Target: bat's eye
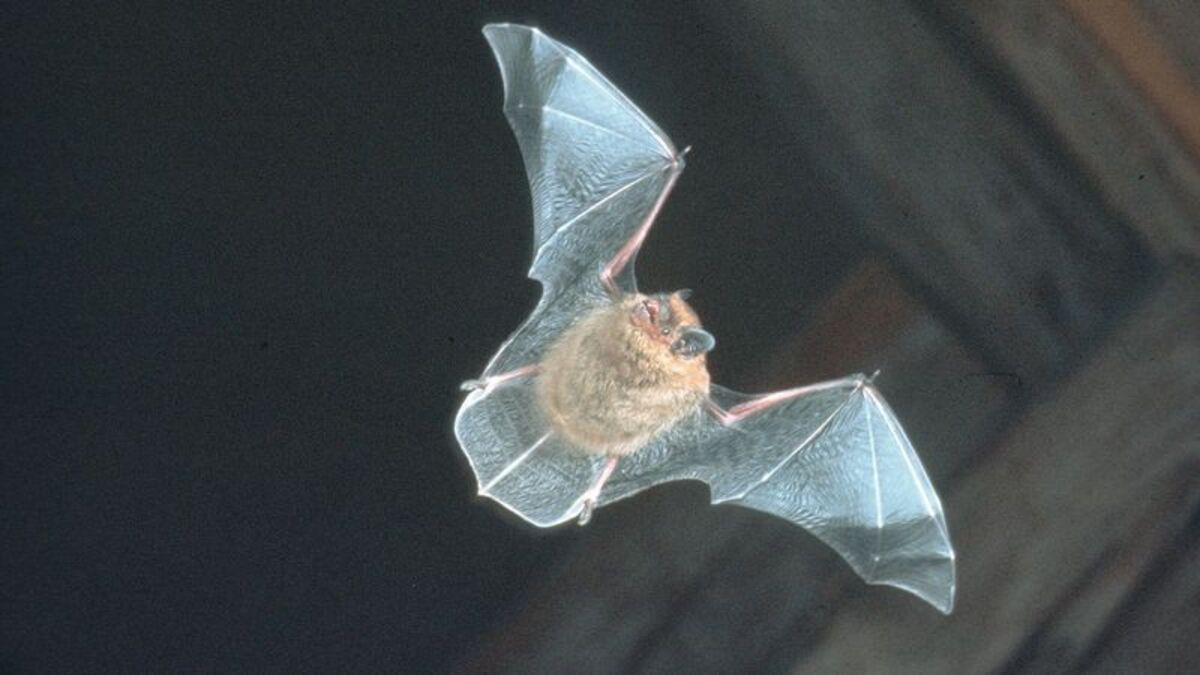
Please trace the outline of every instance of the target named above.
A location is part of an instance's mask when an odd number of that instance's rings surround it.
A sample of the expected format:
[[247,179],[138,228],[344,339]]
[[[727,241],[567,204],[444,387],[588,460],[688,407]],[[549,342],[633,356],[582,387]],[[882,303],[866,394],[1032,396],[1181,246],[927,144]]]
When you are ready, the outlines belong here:
[[661,330],[661,334],[665,336],[670,335],[671,331],[671,329],[667,327],[663,327]]

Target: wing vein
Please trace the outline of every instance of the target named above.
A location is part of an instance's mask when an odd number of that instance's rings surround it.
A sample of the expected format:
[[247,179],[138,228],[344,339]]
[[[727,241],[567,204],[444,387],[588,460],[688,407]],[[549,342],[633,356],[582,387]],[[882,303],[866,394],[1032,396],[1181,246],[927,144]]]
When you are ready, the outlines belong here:
[[878,461],[878,451],[873,427],[872,406],[870,401],[864,396],[863,404],[867,419],[868,438],[872,456],[874,491],[876,509],[876,544],[872,556],[872,564],[870,578],[874,578],[880,559],[882,548],[883,516],[882,511],[881,488],[880,475]]
[[539,448],[550,436],[552,432],[548,432],[533,444],[489,482],[480,490],[480,494],[485,494],[519,466],[525,462],[531,454]]
[[802,450],[811,445],[814,440],[825,431],[832,422],[846,407],[850,401],[849,396],[816,429],[774,467],[766,473],[756,482],[732,499],[741,499],[758,487],[768,481],[784,466],[789,462]]
[[[515,110],[528,111],[540,111],[554,114],[567,119],[583,124],[638,145],[645,147],[644,139],[635,138],[611,128],[603,126],[585,118],[563,111],[548,104],[544,104],[540,106],[531,106],[524,103],[519,103],[515,106]],[[649,148],[649,149],[657,151],[657,148]],[[669,156],[663,158],[670,160]]]
[[[910,448],[905,437],[897,429],[891,415],[885,415],[885,422],[894,440],[900,448],[902,456],[913,483],[919,494],[927,516],[934,520],[943,536],[948,542],[948,534],[941,519],[937,517],[937,513],[930,501],[924,483],[918,475],[909,455]],[[868,396],[882,409],[878,397],[868,389]]]
[[598,79],[586,68],[581,66],[577,61],[581,60],[587,63],[585,59],[573,52],[565,52],[558,43],[551,41],[564,54],[566,64],[591,82],[598,88],[602,90],[615,102],[622,108],[637,112],[634,116],[647,133],[653,137],[668,157],[673,157],[674,154],[659,133],[649,124],[641,110],[626,97],[612,84]]
[[590,205],[585,209],[560,225],[555,230],[538,248],[534,257],[535,262],[540,257],[543,250],[562,232],[590,213],[642,182],[656,175],[655,173],[648,173],[615,190],[610,194]]

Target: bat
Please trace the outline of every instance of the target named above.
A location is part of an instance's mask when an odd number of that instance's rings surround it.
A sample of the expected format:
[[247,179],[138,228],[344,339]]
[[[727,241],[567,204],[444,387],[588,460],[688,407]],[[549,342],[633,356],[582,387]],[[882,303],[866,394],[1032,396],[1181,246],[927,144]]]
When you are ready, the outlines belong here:
[[595,509],[666,481],[692,479],[707,483],[713,503],[734,503],[783,518],[804,527],[838,552],[865,582],[904,588],[947,614],[952,610],[955,588],[955,559],[940,501],[897,418],[868,377],[861,375],[760,395],[744,395],[710,383],[705,359],[716,343],[688,302],[690,291],[644,294],[636,288],[633,265],[638,250],[684,167],[684,158],[665,133],[582,56],[533,27],[490,23],[483,30],[500,66],[504,87],[504,111],[517,138],[532,190],[535,250],[529,276],[541,283],[544,292],[532,314],[502,345],[479,378],[462,383],[468,393],[454,421],[455,434],[477,480],[480,492],[537,527],[551,527],[574,519],[585,525]]

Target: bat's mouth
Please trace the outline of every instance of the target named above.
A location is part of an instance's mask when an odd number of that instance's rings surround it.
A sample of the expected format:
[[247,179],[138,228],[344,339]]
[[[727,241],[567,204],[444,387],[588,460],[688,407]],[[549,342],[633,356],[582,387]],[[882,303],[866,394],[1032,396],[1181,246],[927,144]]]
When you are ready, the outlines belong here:
[[692,358],[710,351],[715,345],[715,337],[700,327],[688,327],[683,330],[679,338],[672,343],[671,351],[675,354],[684,358]]

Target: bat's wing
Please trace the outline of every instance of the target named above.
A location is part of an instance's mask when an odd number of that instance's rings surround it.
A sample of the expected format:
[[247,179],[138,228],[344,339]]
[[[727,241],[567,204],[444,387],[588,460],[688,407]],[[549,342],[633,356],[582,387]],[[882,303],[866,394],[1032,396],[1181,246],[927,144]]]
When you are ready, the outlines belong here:
[[[682,157],[660,129],[578,53],[533,28],[510,24],[491,24],[483,29],[500,65],[504,83],[504,109],[518,140],[533,194],[534,254],[530,275],[541,282],[544,293],[535,311],[502,346],[485,369],[483,381],[536,364],[559,336],[583,312],[613,300],[600,277],[610,273],[609,284],[622,291],[634,291],[633,260],[652,221],[683,166]],[[583,456],[552,435],[536,401],[531,377],[521,377],[473,391],[460,409],[455,424],[455,433],[476,475],[480,490],[531,523],[544,527],[573,519],[581,509],[580,496],[599,473],[603,459]]]
[[484,375],[503,373],[538,361],[543,352],[580,312],[611,300],[600,280],[601,271],[613,260],[624,256],[611,281],[620,290],[635,291],[632,261],[655,213],[683,166],[683,160],[666,134],[578,53],[534,28],[512,24],[491,24],[482,29],[499,63],[504,83],[504,110],[520,146],[532,192],[534,227],[534,255],[529,275],[543,284],[543,297],[528,321],[500,348]]
[[473,391],[460,409],[455,424],[456,435],[467,456],[478,482],[479,493],[497,501],[524,520],[540,527],[553,526],[576,518],[582,509],[582,498],[587,488],[601,472],[604,458],[585,455],[553,434],[536,398],[534,380],[528,378],[512,379],[494,388]]
[[[714,416],[701,411],[623,461],[601,494],[599,504],[606,504],[667,480],[696,479],[709,483],[713,503],[729,502],[773,514],[805,527],[841,554],[865,581],[907,589],[947,614],[953,606],[955,586],[954,555],[940,501],[910,443],[888,405],[867,379],[860,376],[803,388],[795,395],[725,426]],[[754,399],[715,386],[711,398],[723,409],[734,412]]]

